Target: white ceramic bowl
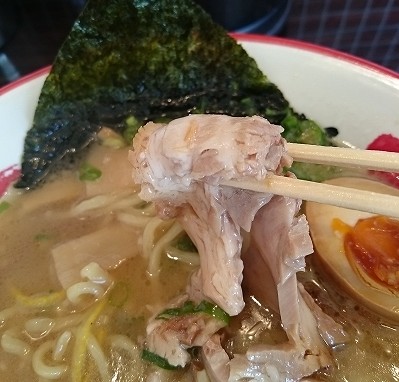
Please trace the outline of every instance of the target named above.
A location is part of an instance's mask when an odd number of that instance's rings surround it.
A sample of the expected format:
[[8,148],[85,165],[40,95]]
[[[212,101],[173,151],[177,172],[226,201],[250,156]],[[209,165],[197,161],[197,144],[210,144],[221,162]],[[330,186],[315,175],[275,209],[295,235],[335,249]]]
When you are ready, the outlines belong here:
[[[333,126],[338,128],[340,133],[339,138],[362,148],[381,133],[390,133],[399,136],[399,74],[358,58],[329,49],[297,41],[271,37],[252,35],[234,35],[267,75],[271,81],[277,84],[296,111],[305,113],[307,117],[316,120],[322,127]],[[22,152],[25,132],[30,126],[41,87],[50,68],[46,68],[0,89],[0,170],[17,168]]]

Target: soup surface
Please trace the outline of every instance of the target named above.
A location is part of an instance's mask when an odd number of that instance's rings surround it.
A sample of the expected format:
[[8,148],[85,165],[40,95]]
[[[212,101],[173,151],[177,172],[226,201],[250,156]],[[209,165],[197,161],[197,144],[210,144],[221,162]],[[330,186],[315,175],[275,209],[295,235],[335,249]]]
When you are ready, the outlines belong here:
[[[79,170],[64,171],[40,188],[26,193],[11,191],[5,197],[10,206],[0,214],[0,380],[17,381],[44,381],[48,380],[71,381],[141,381],[154,374],[165,380],[192,380],[203,369],[200,361],[193,367],[175,371],[164,370],[142,359],[141,354],[148,320],[163,306],[184,291],[190,274],[198,268],[198,254],[190,248],[182,248],[174,252],[170,249],[185,235],[174,221],[163,221],[156,217],[154,208],[138,198],[137,191],[132,184],[126,148],[111,148],[94,144],[85,162],[85,169],[92,173],[99,169],[102,175],[90,180]],[[329,381],[399,381],[399,335],[396,326],[381,319],[365,309],[339,289],[311,255],[306,271],[297,276],[323,310],[341,324],[350,336],[349,343],[332,350],[337,366],[328,370],[321,370],[313,379]],[[224,330],[224,347],[230,356],[244,352],[249,345],[255,343],[280,343],[287,340],[278,315],[266,306],[259,305],[253,296],[246,295],[246,308]]]

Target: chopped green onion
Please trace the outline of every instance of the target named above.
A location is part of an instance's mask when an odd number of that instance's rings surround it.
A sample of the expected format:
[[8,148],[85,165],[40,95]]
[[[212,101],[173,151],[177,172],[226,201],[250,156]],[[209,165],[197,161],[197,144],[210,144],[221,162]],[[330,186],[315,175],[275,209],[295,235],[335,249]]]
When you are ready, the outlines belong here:
[[101,177],[102,173],[101,170],[93,166],[88,163],[83,163],[80,168],[79,171],[79,179],[83,181],[92,181],[96,180]]
[[34,237],[35,241],[43,241],[48,240],[52,237],[48,234],[44,233],[39,233]]
[[170,364],[167,359],[164,358],[146,349],[145,348],[142,352],[142,359],[146,361],[150,362],[156,365],[157,366],[167,370],[176,370],[182,368],[179,366],[175,366]]
[[118,307],[118,308],[122,307],[127,300],[128,298],[129,292],[129,288],[127,284],[127,283],[121,281],[116,283],[116,284],[110,292],[109,298],[108,300],[111,306]]
[[6,201],[2,201],[0,204],[0,213],[2,213],[6,211],[11,205],[10,203]]
[[115,149],[119,149],[126,146],[126,143],[122,137],[108,137],[108,138],[103,139],[101,143],[103,146]]
[[323,145],[328,145],[329,141],[327,136],[325,132],[319,128],[319,127],[314,121],[308,120],[302,115],[296,115],[290,111],[286,116],[281,122],[281,124],[285,129],[283,133],[284,138],[289,142],[304,143],[308,144]]
[[297,177],[297,178],[311,181],[316,182],[321,182],[330,178],[338,176],[342,170],[341,168],[332,166],[310,163],[304,163],[294,162],[290,169],[290,171],[294,173]]
[[118,133],[110,128],[106,127],[102,127],[98,133],[97,136],[101,145],[115,149],[119,149],[126,146],[126,143],[122,135]]
[[123,137],[127,143],[128,144],[130,145],[133,139],[133,138],[136,134],[142,123],[133,116],[129,116],[125,121],[125,125],[126,127],[124,131],[123,132]]
[[179,316],[188,315],[186,314],[204,313],[209,315],[223,322],[227,325],[230,321],[230,317],[225,311],[215,304],[204,300],[196,306],[194,304],[192,301],[186,301],[181,307],[175,308],[166,309],[155,318],[160,319],[168,319]]
[[193,302],[191,301],[186,301],[183,305],[183,306],[175,308],[170,308],[165,310],[157,316],[157,319],[167,319],[178,316],[182,316],[182,315],[195,313],[195,306]]
[[178,249],[182,251],[191,252],[198,252],[197,249],[194,244],[190,238],[187,234],[184,234],[184,235],[180,237],[174,246]]
[[230,316],[222,309],[218,306],[209,302],[204,300],[196,307],[197,311],[206,313],[221,321],[226,322],[224,323],[228,324],[230,320]]

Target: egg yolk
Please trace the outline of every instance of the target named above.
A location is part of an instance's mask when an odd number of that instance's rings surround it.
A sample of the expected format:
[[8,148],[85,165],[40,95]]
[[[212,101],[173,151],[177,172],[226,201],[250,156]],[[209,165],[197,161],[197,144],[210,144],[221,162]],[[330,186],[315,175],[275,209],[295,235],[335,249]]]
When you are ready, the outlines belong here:
[[344,244],[345,252],[350,262],[354,261],[367,275],[375,281],[388,287],[399,291],[399,221],[383,216],[376,216],[359,220],[354,227],[346,226],[336,222],[332,224],[340,231],[344,233]]

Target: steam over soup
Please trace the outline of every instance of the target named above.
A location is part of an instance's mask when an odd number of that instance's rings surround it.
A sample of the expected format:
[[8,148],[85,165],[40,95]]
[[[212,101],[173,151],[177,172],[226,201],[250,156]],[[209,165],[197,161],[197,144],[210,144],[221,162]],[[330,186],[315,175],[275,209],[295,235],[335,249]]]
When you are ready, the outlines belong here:
[[[225,133],[223,116],[195,116],[165,125],[151,124],[140,131],[134,142],[134,152],[129,155],[119,136],[102,134],[76,169],[62,171],[37,190],[26,192],[11,190],[3,199],[9,206],[0,213],[1,236],[0,257],[0,380],[19,381],[134,381],[251,380],[282,381],[295,380],[310,375],[307,380],[338,381],[395,381],[399,356],[397,327],[372,313],[349,296],[326,274],[312,255],[305,258],[312,250],[305,217],[301,215],[300,201],[282,197],[248,194],[217,185],[220,178],[242,173],[250,168],[253,176],[262,178],[268,172],[281,174],[285,165],[290,163],[279,128],[260,118],[238,118],[236,127]],[[267,264],[263,252],[269,245],[273,253],[298,254],[290,267],[278,262]],[[274,291],[277,267],[290,285],[279,282],[279,292]],[[296,303],[285,306],[282,291],[293,292]],[[142,184],[142,195],[131,179],[132,168],[128,156],[135,169],[135,180]],[[226,157],[220,158],[216,145],[224,144]],[[282,217],[279,234],[273,230],[274,223]],[[294,247],[295,237],[305,239],[300,248]],[[223,141],[215,136],[213,125],[218,125]],[[161,146],[171,138],[174,144]],[[176,124],[182,133],[176,136]]]

